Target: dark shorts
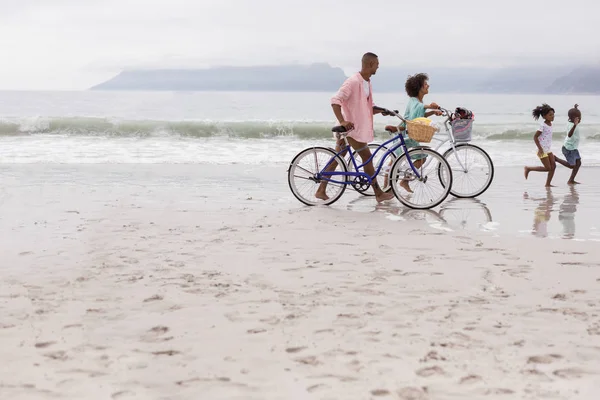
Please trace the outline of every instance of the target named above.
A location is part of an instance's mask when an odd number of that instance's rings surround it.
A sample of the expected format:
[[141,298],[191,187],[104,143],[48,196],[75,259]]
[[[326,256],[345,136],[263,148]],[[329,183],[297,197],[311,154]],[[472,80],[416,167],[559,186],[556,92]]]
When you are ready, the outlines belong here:
[[574,165],[576,164],[576,160],[580,160],[581,158],[578,149],[572,150],[567,150],[563,145],[562,150],[562,152],[566,160],[569,164],[570,165]]

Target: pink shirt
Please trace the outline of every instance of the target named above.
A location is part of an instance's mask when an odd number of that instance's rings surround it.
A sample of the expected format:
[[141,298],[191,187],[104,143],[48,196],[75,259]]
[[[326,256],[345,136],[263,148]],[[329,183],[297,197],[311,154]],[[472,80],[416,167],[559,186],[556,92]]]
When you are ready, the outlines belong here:
[[331,104],[336,104],[341,106],[342,114],[345,120],[354,123],[354,129],[347,135],[357,141],[363,143],[368,143],[374,141],[373,118],[373,103],[372,88],[369,80],[368,85],[369,90],[368,94],[363,86],[364,79],[358,71],[357,73],[347,78],[338,91],[331,99]]

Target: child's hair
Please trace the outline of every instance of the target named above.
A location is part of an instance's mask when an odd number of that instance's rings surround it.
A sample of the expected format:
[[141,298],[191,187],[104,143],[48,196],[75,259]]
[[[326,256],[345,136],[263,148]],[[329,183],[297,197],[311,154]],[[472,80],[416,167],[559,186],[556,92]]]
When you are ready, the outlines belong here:
[[537,120],[541,117],[543,117],[549,113],[551,111],[555,111],[552,107],[545,103],[540,106],[536,107],[532,112],[532,115],[535,120]]
[[419,73],[413,76],[409,76],[405,84],[405,88],[406,92],[409,97],[418,97],[419,93],[425,82],[429,79],[427,74],[423,73]]
[[578,104],[575,104],[573,108],[572,108],[568,111],[568,115],[569,121],[573,122],[574,118],[575,118],[579,117],[581,120],[581,112],[578,108]]

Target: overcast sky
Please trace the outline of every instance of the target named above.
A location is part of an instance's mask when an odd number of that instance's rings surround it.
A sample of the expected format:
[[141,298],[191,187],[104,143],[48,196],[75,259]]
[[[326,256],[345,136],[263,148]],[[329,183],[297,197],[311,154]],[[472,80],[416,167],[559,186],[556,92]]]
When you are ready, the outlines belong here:
[[143,67],[203,67],[213,65],[245,65],[324,62],[352,71],[358,69],[360,56],[368,50],[379,54],[381,66],[409,64],[416,61],[441,66],[459,65],[484,66],[528,64],[600,63],[600,3],[596,0],[445,0],[412,1],[392,0],[114,0],[0,0],[0,44],[2,51],[0,66],[0,90],[27,89],[84,89],[111,77],[124,68]]

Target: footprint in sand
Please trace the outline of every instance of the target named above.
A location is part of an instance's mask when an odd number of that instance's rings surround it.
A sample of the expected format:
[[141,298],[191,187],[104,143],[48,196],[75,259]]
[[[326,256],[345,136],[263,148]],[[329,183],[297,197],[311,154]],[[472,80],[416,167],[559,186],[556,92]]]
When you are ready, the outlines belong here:
[[133,398],[134,396],[135,398],[135,393],[130,391],[118,391],[120,392],[116,392],[111,395],[111,398],[116,400],[117,399],[121,399],[129,397]]
[[483,380],[482,377],[481,377],[477,375],[469,375],[460,379],[459,384],[464,385],[469,385],[484,381]]
[[553,374],[554,375],[561,378],[566,379],[578,379],[588,374],[588,372],[578,368],[569,368],[567,369],[562,369],[554,371]]
[[425,357],[418,361],[423,362],[427,362],[433,360],[438,360],[445,361],[447,360],[446,357],[442,356],[440,356],[438,352],[434,351],[430,351]]
[[288,353],[298,353],[306,349],[308,347],[301,346],[303,347],[295,347],[287,348],[285,351]]
[[391,394],[390,391],[383,389],[375,389],[375,390],[370,391],[371,395],[378,397],[383,396],[387,396]]
[[47,353],[43,355],[46,357],[55,360],[65,361],[69,358],[68,357],[65,351],[55,351],[57,352]]
[[38,348],[46,348],[51,346],[57,343],[53,341],[48,341],[50,342],[40,342],[35,344],[35,347]]
[[515,393],[514,391],[510,389],[500,388],[490,388],[492,389],[487,389],[485,392],[486,395],[510,395]]
[[173,350],[168,350],[164,351],[160,351],[152,352],[153,355],[160,356],[166,355],[167,356],[173,356],[179,354],[181,354],[181,352]]
[[155,295],[153,296],[152,296],[143,300],[144,303],[148,302],[157,301],[163,300],[163,296],[159,295]]
[[305,365],[316,366],[321,364],[321,362],[314,356],[307,356],[309,357],[298,358],[294,360],[297,362]]
[[533,356],[528,358],[527,363],[540,364],[550,364],[554,362],[563,358],[561,355],[553,354],[548,354],[550,355]]
[[429,397],[427,393],[423,388],[409,387],[405,387],[397,391],[398,398],[402,400],[429,400]]
[[600,324],[596,324],[598,325],[593,325],[589,327],[587,331],[589,335],[595,335],[593,336],[600,335]]
[[317,385],[313,385],[306,388],[307,392],[312,393],[317,391],[323,389],[327,388],[328,386],[324,384],[315,384]]
[[263,333],[267,331],[266,329],[258,328],[254,329],[251,329],[246,332],[249,334],[256,334]]
[[440,375],[442,376],[446,374],[444,370],[441,367],[437,366],[431,366],[433,367],[428,367],[417,370],[416,373],[418,376],[425,377],[430,377],[436,375]]
[[541,371],[534,369],[527,369],[529,370],[525,370],[521,371],[521,374],[540,379],[542,381],[551,381],[553,380],[546,375],[546,374]]
[[523,277],[527,275],[531,272],[531,267],[526,265],[520,265],[520,266],[513,268],[503,269],[502,272],[506,272],[509,276],[517,278]]
[[169,330],[169,328],[164,326],[157,326],[152,328],[144,335],[143,335],[141,340],[145,342],[163,342],[168,341],[174,338],[171,336],[166,337],[162,335],[166,334]]

